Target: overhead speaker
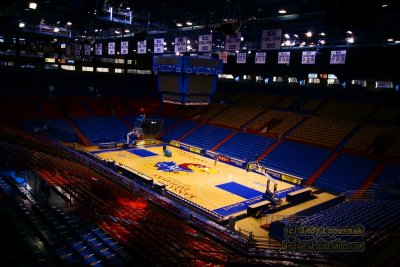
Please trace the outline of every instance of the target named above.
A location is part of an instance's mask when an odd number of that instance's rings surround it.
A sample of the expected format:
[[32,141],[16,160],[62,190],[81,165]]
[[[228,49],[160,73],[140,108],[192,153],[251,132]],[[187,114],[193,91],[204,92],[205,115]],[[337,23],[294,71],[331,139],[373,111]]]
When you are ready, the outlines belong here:
[[240,28],[240,21],[239,21],[235,19],[234,20],[222,21],[222,22],[220,26],[221,32],[225,34],[226,35],[236,35],[238,31]]
[[140,30],[142,31],[138,31],[134,33],[134,38],[138,41],[144,41],[147,36],[147,31],[145,30]]

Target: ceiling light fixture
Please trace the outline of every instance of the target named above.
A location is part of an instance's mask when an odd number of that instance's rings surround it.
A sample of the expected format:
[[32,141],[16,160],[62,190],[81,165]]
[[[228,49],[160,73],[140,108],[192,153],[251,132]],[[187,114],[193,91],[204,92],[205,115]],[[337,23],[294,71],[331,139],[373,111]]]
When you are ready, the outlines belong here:
[[182,23],[178,22],[176,24],[177,27],[182,27],[184,25]]
[[37,7],[37,3],[34,2],[30,2],[29,4],[29,8],[32,9],[34,9],[34,11]]
[[278,12],[280,14],[285,14],[288,12],[284,9],[279,9]]
[[61,30],[57,27],[55,27],[53,31],[56,33],[57,33]]
[[20,28],[24,28],[25,27],[25,23],[24,22],[20,22],[19,25]]
[[312,32],[311,31],[307,31],[309,32],[305,33],[306,37],[312,37]]
[[193,24],[191,21],[187,21],[186,24],[188,26],[192,26]]

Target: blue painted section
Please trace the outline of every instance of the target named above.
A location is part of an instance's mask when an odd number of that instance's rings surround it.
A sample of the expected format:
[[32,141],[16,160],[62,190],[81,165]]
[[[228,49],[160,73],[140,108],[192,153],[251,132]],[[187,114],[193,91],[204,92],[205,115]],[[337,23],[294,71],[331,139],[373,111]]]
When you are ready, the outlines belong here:
[[141,157],[149,157],[159,155],[157,154],[152,152],[144,149],[130,149],[126,151],[129,151],[131,153]]
[[218,185],[216,187],[226,191],[233,194],[237,195],[244,198],[249,199],[263,195],[263,192],[258,191],[248,187],[242,185],[235,182],[228,182],[230,183],[226,183]]

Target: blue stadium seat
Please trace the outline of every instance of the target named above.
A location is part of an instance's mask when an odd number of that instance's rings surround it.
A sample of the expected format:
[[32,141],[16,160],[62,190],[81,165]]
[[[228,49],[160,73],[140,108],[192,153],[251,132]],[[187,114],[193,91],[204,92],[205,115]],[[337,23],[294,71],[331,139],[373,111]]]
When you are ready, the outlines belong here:
[[182,142],[206,149],[210,149],[213,147],[233,132],[233,130],[215,126],[209,125],[202,125],[202,126],[192,133],[183,139]]
[[357,190],[370,173],[374,168],[378,162],[375,160],[364,158],[357,156],[346,154],[341,154],[321,175],[314,184],[317,187],[326,189],[335,192],[344,192],[348,190]]
[[275,170],[294,175],[303,178],[305,182],[325,161],[331,153],[329,150],[315,147],[308,145],[293,142],[285,141],[278,146],[259,163],[262,165],[271,168]]
[[258,135],[252,134],[248,134],[241,132],[239,132],[231,138],[229,140],[216,150],[219,153],[231,156],[232,157],[245,160],[246,161],[253,161],[256,159],[275,142],[274,138]]
[[112,141],[119,142],[126,142],[126,135],[130,130],[121,120],[116,117],[112,116],[103,116],[101,117],[90,117],[74,118],[73,120],[79,129],[85,136],[87,138],[94,143],[108,142]]
[[193,121],[184,121],[175,128],[164,135],[162,137],[163,140],[166,141],[175,140],[181,137],[186,133],[195,127],[197,123]]

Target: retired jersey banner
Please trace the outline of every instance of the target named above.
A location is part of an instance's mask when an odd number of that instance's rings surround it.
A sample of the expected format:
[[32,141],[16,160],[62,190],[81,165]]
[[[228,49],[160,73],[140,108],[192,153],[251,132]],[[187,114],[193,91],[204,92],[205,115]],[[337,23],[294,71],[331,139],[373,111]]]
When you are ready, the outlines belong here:
[[187,42],[186,37],[176,37],[175,40],[175,47],[174,52],[177,53],[182,53],[186,52],[187,44]]
[[154,39],[154,53],[163,53],[164,51],[164,38],[157,38],[159,39]]
[[256,52],[255,55],[255,64],[265,64],[266,62],[266,52]]
[[90,55],[91,50],[91,46],[86,44],[84,47],[84,55]]
[[129,42],[127,41],[121,41],[121,54],[123,55],[127,55],[129,52]]
[[315,64],[316,52],[317,51],[303,51],[302,54],[302,59],[301,64]]
[[145,41],[141,41],[137,42],[137,53],[140,54],[146,54],[147,46],[147,40],[143,40]]
[[279,52],[278,55],[278,64],[289,64],[290,62],[290,52]]
[[208,52],[212,51],[212,34],[208,34],[206,35],[199,35],[198,50],[198,52]]
[[77,56],[81,56],[81,50],[82,46],[78,44],[75,44],[75,55]]
[[238,53],[237,52],[237,56],[236,63],[239,64],[245,64],[246,62],[246,53],[242,52]]
[[226,64],[228,60],[228,56],[227,52],[220,52],[219,55],[219,59],[220,59],[222,60],[224,64]]
[[262,33],[261,50],[276,50],[280,49],[281,45],[281,39],[282,29],[271,29],[269,30],[264,30]]
[[346,58],[346,50],[339,50],[337,51],[331,51],[330,62],[330,64],[345,64]]
[[95,55],[102,55],[102,43],[96,43],[95,46]]
[[239,32],[235,35],[226,35],[225,44],[225,51],[238,51],[240,50],[241,36],[241,32]]
[[115,42],[109,42],[108,45],[108,54],[110,55],[114,55],[115,53]]

